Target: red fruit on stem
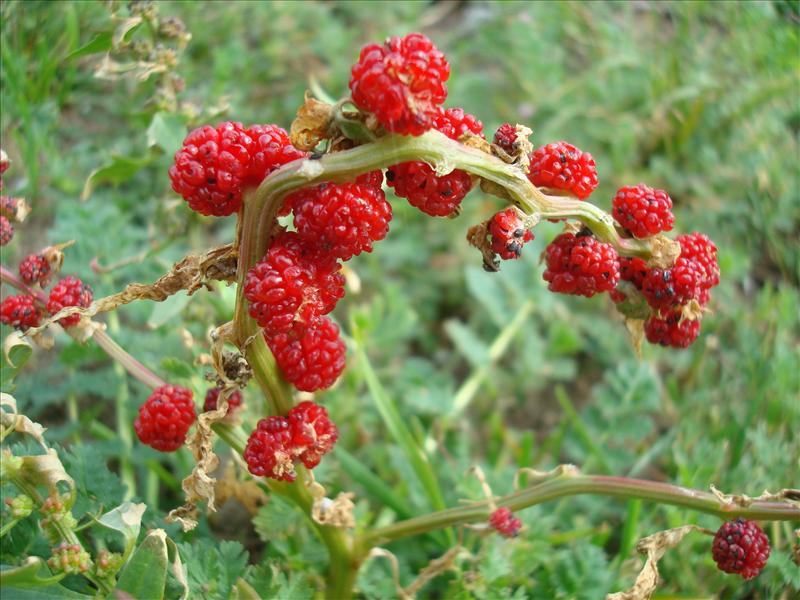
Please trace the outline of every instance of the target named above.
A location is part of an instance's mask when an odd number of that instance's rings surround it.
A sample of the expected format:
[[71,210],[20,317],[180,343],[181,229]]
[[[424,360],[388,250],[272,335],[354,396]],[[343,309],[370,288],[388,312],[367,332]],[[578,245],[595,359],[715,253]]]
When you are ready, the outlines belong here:
[[[47,310],[52,316],[65,307],[77,306],[85,309],[91,305],[93,298],[92,288],[76,277],[72,276],[67,276],[56,284],[51,290],[48,301],[46,305]],[[63,327],[70,327],[79,323],[81,317],[80,314],[73,314],[58,320]]]
[[32,254],[23,259],[19,266],[19,272],[22,279],[26,284],[31,285],[38,284],[42,287],[46,287],[49,281],[51,270],[50,264],[42,254]]
[[645,323],[645,334],[649,343],[681,349],[689,347],[698,337],[700,328],[700,320],[684,318],[680,309],[669,311],[665,314],[656,312]]
[[324,455],[331,451],[338,438],[338,428],[329,419],[327,409],[311,401],[304,401],[289,411],[288,418],[292,435],[292,446],[299,459],[307,468],[312,469],[318,465]]
[[718,567],[723,572],[741,575],[745,580],[753,578],[761,572],[767,563],[770,553],[770,546],[768,538],[763,531],[755,522],[741,518],[722,524],[715,535],[712,545],[712,556]]
[[285,130],[274,124],[267,125],[253,125],[246,130],[247,135],[253,140],[249,165],[247,171],[246,182],[250,185],[257,185],[272,172],[284,165],[307,156],[308,154],[295,148],[291,143],[289,136]]
[[509,208],[494,214],[489,223],[489,232],[491,236],[491,247],[493,252],[500,256],[500,258],[506,260],[519,258],[524,244],[534,239],[533,233],[524,227],[524,223],[514,208]]
[[14,228],[10,221],[4,216],[0,215],[0,246],[6,246],[13,239],[14,233]]
[[569,191],[581,200],[587,198],[598,185],[598,180],[595,162],[591,154],[583,152],[567,142],[559,141],[536,149],[531,156],[531,161],[528,178],[534,185]]
[[500,507],[491,513],[489,520],[489,525],[505,538],[512,538],[517,536],[522,525],[521,520],[514,517],[512,511],[506,507]]
[[30,295],[12,295],[5,298],[0,305],[0,322],[23,331],[29,328],[39,326],[42,315],[41,310],[36,306],[34,297]]
[[595,293],[612,291],[620,280],[620,269],[619,258],[613,246],[600,241],[589,235],[575,235],[571,233],[562,233],[547,248],[545,252],[546,268],[542,277],[549,283],[548,288],[554,292],[592,297]]
[[674,217],[672,213],[672,200],[665,191],[651,188],[643,184],[619,188],[612,202],[613,206],[612,214],[615,220],[637,238],[649,237],[658,233],[671,230],[674,222]]
[[517,142],[517,131],[516,126],[510,123],[503,123],[494,134],[493,143],[497,145],[509,155],[514,155]]
[[171,452],[176,450],[184,444],[187,432],[195,420],[195,409],[191,391],[183,387],[170,385],[164,385],[155,389],[140,408],[134,426],[138,437],[141,442],[163,452]]
[[291,440],[292,436],[289,422],[285,417],[277,416],[271,416],[259,421],[257,427],[250,435],[243,456],[251,474],[283,481],[295,481],[296,475],[291,448]]

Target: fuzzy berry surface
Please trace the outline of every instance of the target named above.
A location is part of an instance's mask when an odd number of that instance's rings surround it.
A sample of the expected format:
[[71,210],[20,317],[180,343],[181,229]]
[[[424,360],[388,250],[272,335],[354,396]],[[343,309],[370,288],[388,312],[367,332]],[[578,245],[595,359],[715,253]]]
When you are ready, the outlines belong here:
[[224,122],[215,127],[207,125],[194,130],[186,137],[181,148],[176,153],[169,174],[173,190],[184,198],[192,210],[207,216],[226,216],[237,212],[241,205],[243,186],[249,173],[251,155],[255,147],[254,140],[239,122]]
[[383,190],[377,187],[355,183],[331,184],[319,187],[316,194],[309,195],[294,206],[294,222],[298,234],[305,244],[316,247],[320,252],[345,260],[364,252],[372,252],[374,242],[381,240],[387,235],[392,214],[391,206],[386,200]]
[[25,283],[29,285],[39,284],[43,287],[47,286],[51,272],[51,268],[50,264],[42,254],[31,254],[23,259],[19,266],[19,272],[20,276]]
[[346,357],[346,347],[339,334],[339,327],[328,317],[320,317],[307,326],[297,326],[288,331],[267,337],[267,342],[284,377],[299,390],[310,392],[328,388],[336,381],[344,369]]
[[296,477],[291,449],[292,434],[288,419],[281,416],[271,416],[259,421],[256,428],[251,434],[246,445],[243,456],[248,466],[249,472],[255,476],[266,477],[283,481],[294,481]]
[[503,260],[516,259],[520,257],[524,244],[534,239],[534,235],[530,230],[525,228],[523,221],[514,208],[509,208],[494,214],[489,223],[489,232],[491,236],[491,250]]
[[548,289],[553,292],[591,297],[598,293],[612,291],[620,280],[620,267],[619,258],[614,248],[610,244],[602,242],[589,235],[576,235],[572,233],[563,233],[556,237],[554,241],[547,246],[545,253],[546,268],[543,275],[544,280],[548,282]]
[[712,556],[719,569],[727,573],[740,575],[746,580],[756,577],[764,569],[770,554],[770,546],[768,538],[760,527],[755,522],[741,518],[724,523],[715,534],[712,545]]
[[[436,176],[434,169],[424,162],[412,161],[391,166],[386,173],[387,184],[394,189],[396,196],[408,199],[410,204],[428,215],[441,217],[453,214],[472,187],[473,181],[469,173],[461,170],[455,170],[443,176]],[[445,111],[435,119],[435,128],[450,138],[456,140],[468,133],[482,136],[483,125],[478,119],[459,108],[452,108]]]
[[287,416],[292,434],[291,444],[298,458],[307,468],[312,469],[318,465],[324,455],[331,451],[338,438],[338,429],[334,423],[330,421],[327,410],[322,406],[310,401],[305,401],[292,408]]
[[517,536],[522,526],[521,520],[513,516],[512,511],[506,507],[500,507],[491,513],[489,519],[489,523],[491,527],[504,537],[508,538],[512,538]]
[[6,246],[13,239],[14,233],[14,228],[10,221],[4,216],[0,215],[0,246]]
[[684,318],[680,309],[667,311],[665,315],[663,312],[656,312],[646,320],[644,328],[646,339],[652,344],[679,349],[686,349],[698,338],[700,327],[700,320]]
[[[212,387],[207,390],[203,408],[204,412],[212,411],[217,409],[218,401],[221,390],[219,387]],[[228,413],[232,412],[242,404],[242,395],[240,390],[235,390],[228,395]]]
[[282,128],[273,124],[266,125],[253,125],[246,130],[247,135],[253,140],[250,152],[250,160],[247,172],[246,182],[251,185],[257,185],[272,172],[284,165],[307,156],[305,152],[299,150],[292,145],[288,133]]
[[509,155],[514,155],[517,144],[517,131],[516,126],[510,123],[503,123],[494,134],[493,142]]
[[157,450],[164,452],[173,452],[180,448],[185,442],[187,432],[195,420],[195,408],[191,391],[183,387],[171,385],[164,385],[155,389],[141,407],[134,423],[134,427],[138,437],[141,442]]
[[[93,297],[92,289],[89,285],[82,282],[79,278],[72,276],[67,276],[56,284],[51,290],[46,306],[47,310],[50,314],[55,314],[63,308],[74,306],[86,308],[92,303]],[[60,324],[65,327],[70,327],[79,323],[81,316],[78,314],[73,314],[58,320]]]
[[674,223],[674,216],[672,212],[672,201],[668,194],[663,190],[651,188],[643,184],[628,186],[619,189],[612,201],[612,215],[619,224],[637,238],[646,238],[658,233],[671,230]]
[[433,122],[447,96],[446,82],[450,73],[450,67],[445,57],[425,35],[412,33],[403,37],[393,36],[383,44],[370,44],[363,47],[358,60],[352,68],[349,84],[354,104],[362,110],[373,114],[378,122],[388,131],[408,135],[418,136],[433,127]]
[[598,185],[598,179],[595,161],[591,154],[583,152],[573,145],[563,141],[559,141],[538,148],[532,153],[528,177],[533,185],[568,191],[582,200],[588,197]]
[[36,306],[34,296],[27,295],[17,295],[7,296],[0,305],[0,322],[20,330],[25,330],[32,327],[36,327],[40,324],[42,316],[40,309]]

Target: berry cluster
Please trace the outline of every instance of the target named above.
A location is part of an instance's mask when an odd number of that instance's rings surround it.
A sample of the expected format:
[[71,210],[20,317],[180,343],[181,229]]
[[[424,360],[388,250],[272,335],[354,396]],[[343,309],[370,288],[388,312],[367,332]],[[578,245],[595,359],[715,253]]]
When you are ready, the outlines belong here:
[[741,518],[723,524],[715,534],[712,546],[712,556],[719,569],[726,573],[739,574],[746,580],[756,576],[764,569],[770,554],[770,546],[768,538],[763,531],[755,522]]
[[51,570],[57,573],[77,574],[88,572],[92,565],[91,559],[88,553],[78,544],[70,544],[63,542],[52,549],[52,556],[46,561]]
[[493,511],[489,518],[489,525],[502,536],[508,538],[512,538],[517,536],[522,526],[521,520],[513,516],[512,511],[506,507],[500,507]]
[[139,409],[139,414],[134,423],[134,427],[138,437],[141,442],[163,452],[173,452],[180,448],[185,442],[187,433],[195,419],[195,408],[191,391],[183,387],[170,385],[163,385],[154,390],[143,405]]
[[292,482],[296,477],[295,465],[299,460],[307,469],[312,469],[318,465],[323,455],[330,452],[338,438],[338,428],[329,420],[326,408],[309,401],[305,401],[292,408],[286,417],[273,416],[260,420],[255,431],[251,434],[245,449],[244,456],[250,472],[254,475]]

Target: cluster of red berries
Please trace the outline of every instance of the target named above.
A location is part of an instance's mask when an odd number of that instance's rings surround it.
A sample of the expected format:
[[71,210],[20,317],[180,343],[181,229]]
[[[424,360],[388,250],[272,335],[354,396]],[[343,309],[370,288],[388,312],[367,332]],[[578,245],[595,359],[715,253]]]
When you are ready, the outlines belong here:
[[741,518],[723,524],[715,534],[712,545],[712,556],[719,569],[726,573],[738,574],[746,580],[756,576],[764,569],[770,554],[770,546],[768,538],[760,527],[755,522]]
[[324,455],[331,451],[338,438],[338,428],[329,420],[326,408],[310,401],[304,401],[291,409],[286,417],[278,416],[271,416],[261,420],[250,436],[244,452],[244,458],[247,463],[249,471],[254,475],[285,481],[294,481],[296,477],[295,465],[299,460],[307,469],[312,469],[318,465]]
[[[56,284],[51,290],[46,302],[43,298],[29,294],[24,294],[7,296],[0,305],[0,322],[11,326],[23,331],[40,325],[44,314],[55,314],[64,308],[75,306],[87,309],[92,302],[93,296],[91,287],[74,276],[67,276]],[[64,327],[72,327],[78,324],[81,318],[80,314],[75,314],[59,319],[59,323]]]
[[489,525],[502,536],[508,538],[512,538],[517,536],[522,526],[521,520],[513,516],[512,511],[506,507],[500,507],[493,511],[489,518]]

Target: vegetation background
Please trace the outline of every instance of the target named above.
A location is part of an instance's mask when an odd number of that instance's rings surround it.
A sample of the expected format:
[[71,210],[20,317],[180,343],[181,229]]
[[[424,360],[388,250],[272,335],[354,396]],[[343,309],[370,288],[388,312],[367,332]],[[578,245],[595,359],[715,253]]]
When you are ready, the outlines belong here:
[[[800,186],[798,136],[800,129],[800,13],[798,2],[390,2],[158,2],[160,15],[180,17],[193,37],[174,71],[186,80],[180,99],[199,108],[195,118],[167,113],[151,102],[156,80],[95,78],[102,55],[75,52],[113,26],[103,2],[2,2],[2,146],[13,160],[3,193],[26,196],[35,210],[2,255],[9,267],[46,244],[75,239],[63,269],[92,283],[98,298],[132,281],[152,281],[184,254],[231,240],[235,221],[194,216],[170,191],[166,170],[185,132],[205,119],[290,124],[310,80],[335,98],[343,95],[359,46],[391,35],[422,30],[447,54],[452,68],[449,102],[480,117],[488,137],[504,120],[529,124],[535,146],[564,138],[595,156],[601,183],[591,200],[605,208],[620,185],[642,182],[668,190],[676,205],[676,232],[706,231],[718,244],[722,278],[698,341],[686,352],[647,347],[638,359],[609,299],[560,297],[547,292],[537,257],[560,226],[542,223],[522,259],[489,275],[463,237],[467,228],[501,207],[496,200],[473,191],[458,219],[430,219],[398,200],[389,238],[350,264],[361,290],[352,289],[335,313],[347,334],[363,341],[384,389],[431,455],[449,506],[482,493],[466,469],[480,463],[496,494],[509,493],[516,469],[574,463],[587,472],[636,476],[751,495],[800,484],[800,323]],[[595,598],[630,585],[636,572],[633,545],[643,535],[690,522],[717,528],[718,520],[683,509],[592,497],[575,497],[525,510],[525,532],[515,541],[467,534],[472,558],[424,588],[424,598]],[[64,445],[67,467],[88,495],[83,513],[131,496],[148,502],[145,527],[164,527],[163,514],[181,502],[180,479],[191,466],[188,451],[165,456],[131,440],[133,415],[149,393],[96,348],[61,337],[54,351],[36,353],[14,390],[23,411],[47,425],[49,439]],[[276,498],[250,515],[233,501],[189,535],[168,526],[187,563],[195,598],[228,598],[233,580],[244,574],[267,596],[309,598],[323,566],[325,552],[302,520]],[[340,384],[322,397],[342,431],[337,451],[316,473],[329,489],[356,492],[358,523],[387,522],[406,511],[424,513],[431,507],[403,454],[383,426],[359,364],[352,360]],[[190,386],[200,398],[207,386],[196,360],[207,350],[207,331],[232,315],[233,290],[128,306],[107,318],[110,333],[131,353],[172,382]],[[800,590],[800,575],[789,557],[794,537],[790,523],[766,527],[776,547],[764,574],[749,583],[716,571],[705,536],[690,537],[663,559],[661,597],[779,598]],[[440,536],[393,543],[405,582],[448,546]],[[49,551],[30,524],[3,537],[2,563]],[[364,599],[396,596],[386,562],[375,560],[362,571],[358,586]],[[92,171],[110,163],[113,167],[83,189]],[[364,466],[386,485],[379,489],[359,472]],[[257,419],[259,400],[249,389],[245,400]]]

